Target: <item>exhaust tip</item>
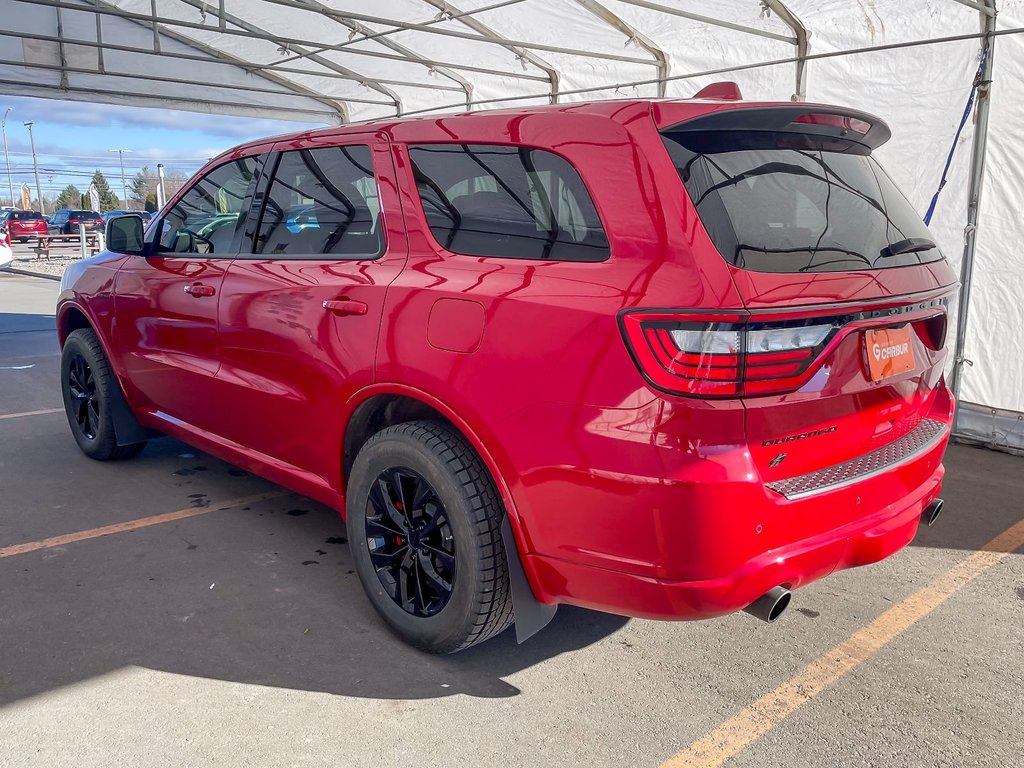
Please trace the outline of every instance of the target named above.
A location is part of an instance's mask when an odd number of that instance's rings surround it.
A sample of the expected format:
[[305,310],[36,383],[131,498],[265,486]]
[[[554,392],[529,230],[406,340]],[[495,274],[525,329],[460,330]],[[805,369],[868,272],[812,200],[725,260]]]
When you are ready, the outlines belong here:
[[937,521],[941,514],[943,509],[944,503],[943,499],[936,499],[926,508],[922,514],[922,517],[927,526],[931,526]]
[[784,613],[791,601],[791,592],[783,586],[777,586],[746,607],[743,611],[767,623],[773,623]]

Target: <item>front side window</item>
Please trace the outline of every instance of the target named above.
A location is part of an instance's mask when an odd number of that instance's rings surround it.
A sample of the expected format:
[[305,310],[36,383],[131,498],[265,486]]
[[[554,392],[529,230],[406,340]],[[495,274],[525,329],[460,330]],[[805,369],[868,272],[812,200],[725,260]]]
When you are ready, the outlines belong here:
[[255,248],[256,253],[275,256],[308,257],[322,255],[334,255],[352,259],[374,258],[383,254],[384,244],[379,201],[369,146],[351,145],[282,152],[266,198]]
[[160,229],[159,250],[164,252],[210,254],[231,253],[236,229],[246,213],[247,192],[257,169],[257,157],[251,156],[226,163],[212,170],[192,186],[164,218]]
[[586,262],[606,260],[610,254],[608,241],[593,203],[578,173],[566,160],[550,152],[523,147],[456,144],[431,144],[410,147],[417,187],[428,225],[439,244],[456,253],[474,256]]

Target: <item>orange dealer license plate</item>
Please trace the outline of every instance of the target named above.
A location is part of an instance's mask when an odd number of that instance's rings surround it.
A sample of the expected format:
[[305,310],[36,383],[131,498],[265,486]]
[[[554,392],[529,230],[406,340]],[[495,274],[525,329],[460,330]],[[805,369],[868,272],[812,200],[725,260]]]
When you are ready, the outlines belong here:
[[866,350],[871,380],[877,382],[914,369],[915,365],[910,326],[905,325],[898,328],[870,329],[865,332]]

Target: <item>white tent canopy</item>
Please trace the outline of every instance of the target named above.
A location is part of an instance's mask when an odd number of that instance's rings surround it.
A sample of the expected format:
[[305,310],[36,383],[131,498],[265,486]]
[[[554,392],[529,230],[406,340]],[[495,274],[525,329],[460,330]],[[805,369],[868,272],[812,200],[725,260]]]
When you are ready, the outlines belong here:
[[958,266],[968,254],[971,316],[957,337],[959,392],[963,402],[959,431],[990,443],[1024,450],[1024,260],[1018,203],[1024,195],[1024,59],[1024,0],[534,0],[16,0],[0,0],[0,85],[10,94],[287,119],[329,124],[406,114],[635,96],[686,97],[715,80],[737,80],[746,98],[815,101],[848,105],[882,116],[893,128],[893,139],[876,153],[922,214],[935,191],[979,67],[979,53],[989,50],[976,107],[961,134],[931,226],[946,255]]

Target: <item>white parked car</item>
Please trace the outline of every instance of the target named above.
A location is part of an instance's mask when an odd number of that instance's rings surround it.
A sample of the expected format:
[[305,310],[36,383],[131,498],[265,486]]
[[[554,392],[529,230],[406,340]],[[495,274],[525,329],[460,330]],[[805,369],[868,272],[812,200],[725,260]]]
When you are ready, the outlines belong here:
[[13,253],[8,232],[5,227],[0,227],[0,268],[10,264],[13,259]]

